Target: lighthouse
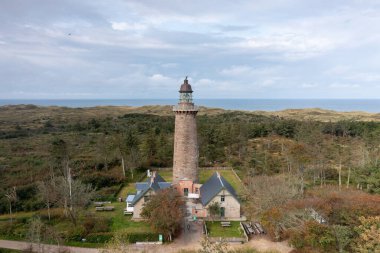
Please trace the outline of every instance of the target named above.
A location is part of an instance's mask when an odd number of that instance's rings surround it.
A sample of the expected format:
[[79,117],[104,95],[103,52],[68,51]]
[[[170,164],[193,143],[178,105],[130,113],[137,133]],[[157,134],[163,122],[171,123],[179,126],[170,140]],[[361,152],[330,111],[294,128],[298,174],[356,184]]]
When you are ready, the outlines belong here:
[[[198,112],[198,107],[194,105],[192,97],[193,90],[186,77],[179,91],[179,101],[177,105],[172,108],[175,114],[175,123],[174,146],[173,169],[173,184],[177,184],[183,181],[198,183],[198,146],[197,135],[196,116]],[[186,192],[184,192],[185,196]]]

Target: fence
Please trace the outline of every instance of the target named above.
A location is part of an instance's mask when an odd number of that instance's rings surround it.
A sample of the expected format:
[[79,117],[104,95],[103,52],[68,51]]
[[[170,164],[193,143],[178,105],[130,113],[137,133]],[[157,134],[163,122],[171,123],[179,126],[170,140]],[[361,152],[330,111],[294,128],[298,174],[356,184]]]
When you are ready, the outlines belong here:
[[243,232],[244,236],[246,240],[247,243],[249,240],[249,238],[246,232],[246,231],[243,226],[241,222],[240,221],[240,226]]
[[242,243],[246,242],[246,239],[245,238],[237,237],[209,237],[209,240],[212,242],[219,242],[236,243]]
[[[199,167],[199,170],[233,170],[233,168],[231,167]],[[163,168],[156,167],[158,168],[152,167],[151,169],[150,167],[151,171],[155,170],[160,171],[170,171],[174,168],[170,167],[161,167]]]

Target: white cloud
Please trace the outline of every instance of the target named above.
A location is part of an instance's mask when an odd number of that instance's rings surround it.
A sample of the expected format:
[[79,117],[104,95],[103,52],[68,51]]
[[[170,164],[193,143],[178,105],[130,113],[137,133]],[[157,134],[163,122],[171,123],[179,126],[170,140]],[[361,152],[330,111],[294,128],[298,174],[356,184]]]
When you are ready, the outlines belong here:
[[154,74],[149,78],[153,81],[159,81],[157,82],[167,81],[171,79],[171,78],[168,77],[161,74]]
[[111,22],[111,25],[112,29],[120,31],[132,30],[139,31],[146,29],[146,25],[137,23],[118,22]]

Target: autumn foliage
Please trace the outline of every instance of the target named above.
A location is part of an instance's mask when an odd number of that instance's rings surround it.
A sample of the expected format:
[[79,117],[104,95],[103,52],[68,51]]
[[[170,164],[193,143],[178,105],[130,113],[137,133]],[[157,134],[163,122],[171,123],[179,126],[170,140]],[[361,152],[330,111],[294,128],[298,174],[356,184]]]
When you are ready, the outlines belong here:
[[[380,244],[380,196],[376,195],[371,195],[362,191],[350,189],[342,191],[337,187],[326,187],[322,188],[315,188],[305,193],[305,198],[290,201],[280,207],[270,209],[263,214],[261,219],[264,226],[267,230],[268,235],[274,240],[289,239],[289,243],[296,248],[296,252],[376,252]],[[313,219],[308,211],[313,209],[324,218],[326,222],[322,225]]]
[[150,199],[144,206],[141,213],[142,217],[146,218],[155,232],[163,234],[167,239],[171,241],[173,236],[179,231],[181,223],[183,219],[184,215],[184,202],[182,198],[175,189],[169,188],[157,192],[157,194],[153,195]]

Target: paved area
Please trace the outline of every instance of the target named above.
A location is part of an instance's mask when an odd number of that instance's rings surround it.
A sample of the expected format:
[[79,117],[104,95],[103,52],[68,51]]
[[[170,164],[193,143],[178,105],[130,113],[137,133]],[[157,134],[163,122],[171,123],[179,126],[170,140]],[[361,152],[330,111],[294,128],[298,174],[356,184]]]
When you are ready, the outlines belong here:
[[[177,238],[174,243],[167,245],[130,245],[130,252],[163,253],[177,253],[180,249],[189,250],[196,250],[200,249],[200,244],[196,241],[188,241],[186,245],[183,245],[181,239]],[[280,253],[288,253],[293,249],[287,245],[287,242],[272,242],[268,239],[264,237],[258,237],[251,239],[248,243],[242,244],[238,244],[230,245],[230,248],[253,248],[260,251],[274,250]],[[100,253],[102,250],[91,248],[85,248],[62,246],[60,247],[52,245],[33,245],[34,252],[38,252],[38,249],[43,249],[43,252],[59,253],[60,251],[65,250],[72,253]],[[18,241],[0,240],[0,248],[5,248],[9,249],[22,250],[26,249],[30,247],[30,243]]]
[[3,248],[19,250],[23,250],[28,249],[32,246],[34,252],[45,252],[58,253],[63,251],[64,249],[66,252],[79,253],[96,253],[100,252],[98,249],[90,248],[70,247],[68,246],[61,246],[59,247],[55,245],[51,245],[41,244],[39,245],[35,244],[31,244],[27,242],[17,241],[4,240],[0,240],[0,247]]
[[190,201],[186,201],[186,212],[185,216],[181,230],[181,234],[179,236],[175,241],[173,244],[177,244],[179,247],[179,243],[182,247],[194,247],[199,244],[200,241],[202,236],[202,223],[198,221],[194,221],[192,216],[191,213],[192,208],[194,204]]

